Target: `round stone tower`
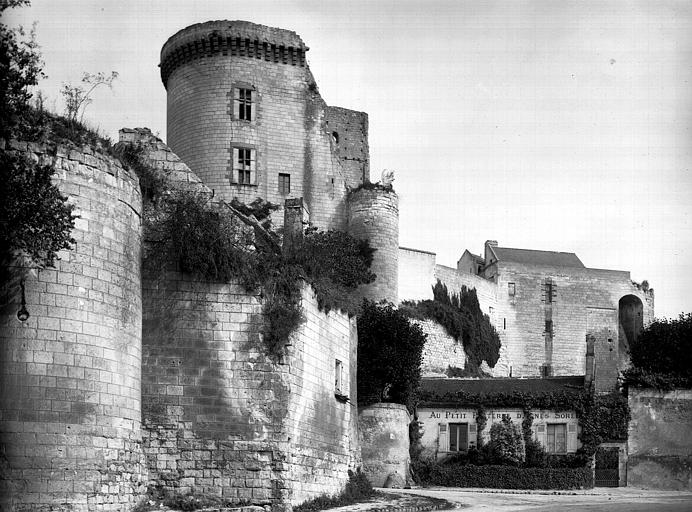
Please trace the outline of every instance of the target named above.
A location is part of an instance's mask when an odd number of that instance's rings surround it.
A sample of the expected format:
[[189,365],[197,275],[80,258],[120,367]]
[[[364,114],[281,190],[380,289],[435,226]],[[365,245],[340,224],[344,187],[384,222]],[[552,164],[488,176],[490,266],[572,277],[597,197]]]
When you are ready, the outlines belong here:
[[369,187],[364,187],[356,190],[349,195],[348,207],[348,232],[357,238],[369,240],[371,246],[376,249],[371,269],[377,276],[376,280],[371,284],[361,287],[363,297],[374,301],[385,300],[398,304],[398,263],[399,227],[398,197],[392,189],[374,185]]
[[285,196],[297,197],[308,196],[309,184],[303,183],[307,156],[305,146],[310,127],[305,119],[309,117],[307,99],[317,90],[305,58],[307,48],[295,32],[241,21],[213,21],[190,26],[176,33],[164,45],[161,52],[161,78],[167,90],[167,144],[221,199],[238,198],[247,202],[259,197],[282,205]]
[[68,510],[72,511],[129,510],[146,489],[146,472],[141,445],[141,340],[140,227],[141,199],[138,180],[114,160],[89,148],[50,146],[12,142],[9,148],[55,169],[54,181],[75,207],[79,217],[72,235],[77,242],[71,250],[61,252],[55,269],[35,270],[21,281],[25,292],[13,293],[13,302],[4,306],[0,320],[0,509],[21,511]]

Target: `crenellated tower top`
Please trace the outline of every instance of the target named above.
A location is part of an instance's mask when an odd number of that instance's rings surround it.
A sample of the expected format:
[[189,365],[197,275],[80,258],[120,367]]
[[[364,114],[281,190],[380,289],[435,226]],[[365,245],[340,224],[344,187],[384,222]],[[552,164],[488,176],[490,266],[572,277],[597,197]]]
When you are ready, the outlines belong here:
[[203,57],[209,57],[218,54],[244,57],[295,66],[306,67],[305,54],[309,49],[298,35],[293,31],[261,25],[245,21],[235,20],[236,21],[219,20],[191,25],[179,31],[168,39],[162,48],[160,65],[163,84],[167,89],[169,76],[178,66]]

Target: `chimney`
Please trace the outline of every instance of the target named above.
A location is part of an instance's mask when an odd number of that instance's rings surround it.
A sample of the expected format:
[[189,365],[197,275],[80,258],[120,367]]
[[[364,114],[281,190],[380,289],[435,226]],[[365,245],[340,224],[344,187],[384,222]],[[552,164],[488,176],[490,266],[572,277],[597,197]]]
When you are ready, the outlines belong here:
[[304,226],[309,223],[309,212],[307,207],[302,198],[298,198],[286,199],[284,209],[284,225],[283,254],[289,253],[302,244],[304,230]]

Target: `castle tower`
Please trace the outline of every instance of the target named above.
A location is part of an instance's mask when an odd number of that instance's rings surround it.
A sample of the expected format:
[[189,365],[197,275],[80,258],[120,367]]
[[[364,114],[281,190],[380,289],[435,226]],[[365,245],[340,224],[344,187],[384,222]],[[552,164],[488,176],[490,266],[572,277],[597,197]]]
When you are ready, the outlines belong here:
[[140,266],[141,226],[141,198],[138,180],[113,159],[88,148],[13,143],[18,152],[55,169],[54,182],[76,207],[77,218],[72,235],[77,242],[71,250],[61,251],[55,269],[34,270],[24,281],[26,309],[30,316],[19,315],[22,293],[16,294],[16,302],[4,308],[0,317],[0,468],[0,510],[68,510],[75,511],[129,510],[146,490],[146,470],[141,442],[141,334],[142,320]]
[[398,262],[399,230],[398,195],[391,189],[375,185],[354,190],[349,196],[349,210],[348,229],[349,233],[357,238],[369,240],[371,246],[376,249],[371,269],[378,276],[373,283],[361,287],[362,295],[370,300],[377,301],[385,299],[395,304],[398,304]]
[[[280,205],[287,199],[303,197],[311,213],[311,222],[318,227],[344,229],[346,224],[346,191],[361,184],[368,174],[367,114],[327,106],[320,96],[306,61],[307,47],[295,32],[241,21],[213,21],[190,26],[173,35],[164,45],[161,52],[161,78],[167,90],[167,144],[215,194],[216,198],[229,200],[235,197],[246,203],[258,197]],[[274,215],[275,224],[281,224],[282,215]]]

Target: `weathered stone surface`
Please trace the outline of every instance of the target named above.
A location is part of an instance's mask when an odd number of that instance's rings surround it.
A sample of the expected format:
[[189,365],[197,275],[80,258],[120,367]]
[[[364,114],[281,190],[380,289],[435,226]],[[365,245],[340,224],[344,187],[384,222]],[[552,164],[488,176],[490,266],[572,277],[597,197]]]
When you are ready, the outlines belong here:
[[383,487],[389,475],[396,472],[402,475],[409,475],[409,429],[410,417],[405,405],[390,403],[378,403],[359,408],[358,423],[360,441],[364,472],[372,484],[377,487]]
[[692,439],[689,434],[692,430],[692,390],[677,390],[666,393],[650,389],[642,389],[630,388],[629,393],[629,403],[631,411],[631,418],[628,435],[628,468],[627,479],[628,485],[653,489],[692,490]]

